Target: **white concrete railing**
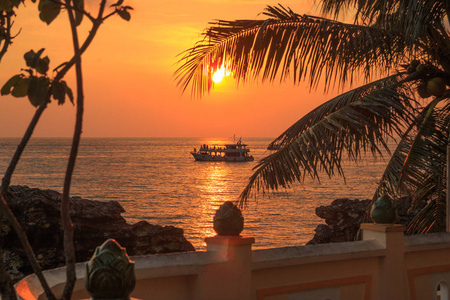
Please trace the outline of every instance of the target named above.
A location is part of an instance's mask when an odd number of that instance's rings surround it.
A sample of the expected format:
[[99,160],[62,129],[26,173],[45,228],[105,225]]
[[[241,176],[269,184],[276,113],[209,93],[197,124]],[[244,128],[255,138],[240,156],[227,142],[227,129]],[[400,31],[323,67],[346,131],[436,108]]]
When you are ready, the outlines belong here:
[[[298,300],[338,300],[368,299],[375,300],[433,300],[449,300],[450,276],[450,233],[409,236],[403,236],[404,226],[380,224],[362,224],[363,241],[258,250],[252,251],[251,246],[255,239],[246,237],[218,237],[206,238],[207,252],[198,252],[137,257],[131,257],[135,262],[136,286],[131,296],[139,299],[174,300]],[[45,299],[42,289],[34,275],[30,275],[16,285],[16,291],[22,299]],[[46,277],[55,293],[61,293],[64,284],[65,272],[64,268],[44,271]],[[77,281],[72,299],[85,299],[90,297],[84,289],[84,279],[85,263],[77,264]]]

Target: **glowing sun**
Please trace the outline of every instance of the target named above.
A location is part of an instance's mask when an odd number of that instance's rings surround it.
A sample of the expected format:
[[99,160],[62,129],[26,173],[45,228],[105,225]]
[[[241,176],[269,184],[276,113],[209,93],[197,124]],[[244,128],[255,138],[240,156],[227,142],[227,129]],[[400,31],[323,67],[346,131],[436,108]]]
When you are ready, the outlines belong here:
[[225,70],[224,66],[221,66],[213,75],[212,80],[216,83],[218,83],[222,81],[226,74],[225,75]]

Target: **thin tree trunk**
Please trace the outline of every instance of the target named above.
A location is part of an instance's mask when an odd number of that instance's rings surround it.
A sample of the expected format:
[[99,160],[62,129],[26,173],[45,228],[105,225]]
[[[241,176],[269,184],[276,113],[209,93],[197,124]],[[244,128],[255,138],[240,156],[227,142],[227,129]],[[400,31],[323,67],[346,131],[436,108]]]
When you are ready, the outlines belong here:
[[0,62],[7,51],[9,46],[11,43],[11,25],[12,27],[11,21],[11,17],[14,13],[13,11],[9,12],[3,11],[0,13],[4,14],[4,18],[6,19],[6,32],[3,36],[3,43],[4,43],[0,51]]
[[[0,294],[2,295],[2,299],[6,300],[13,299],[17,299],[13,284],[11,279],[5,267],[3,259],[4,255],[2,246],[4,241],[2,233],[0,229]],[[11,42],[11,13],[5,12],[1,12],[6,21],[6,32],[4,36],[3,45],[0,51],[0,62],[7,51]],[[0,207],[0,228],[2,228],[4,215],[3,211],[3,207]]]
[[65,177],[61,206],[61,218],[64,230],[64,249],[66,260],[66,283],[63,294],[62,299],[71,299],[72,294],[76,279],[75,260],[75,252],[73,238],[74,228],[70,216],[70,200],[69,196],[70,192],[71,180],[73,173],[80,142],[82,130],[83,115],[84,107],[83,79],[82,75],[81,52],[79,47],[78,36],[72,8],[70,6],[70,0],[66,1],[71,28],[75,57],[75,63],[77,90],[77,108],[75,129],[68,164]]

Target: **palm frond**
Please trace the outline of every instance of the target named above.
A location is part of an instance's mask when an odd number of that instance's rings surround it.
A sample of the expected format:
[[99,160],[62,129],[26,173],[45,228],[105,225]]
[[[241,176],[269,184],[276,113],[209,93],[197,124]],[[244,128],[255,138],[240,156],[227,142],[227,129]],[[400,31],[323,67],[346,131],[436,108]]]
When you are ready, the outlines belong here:
[[[411,221],[407,229],[407,233],[412,234],[419,234],[445,231],[445,211],[446,207],[445,194],[445,190],[440,189],[437,198],[428,197],[429,201],[424,203],[424,207],[420,209]],[[431,194],[435,195],[436,191]],[[431,181],[435,183],[435,179]]]
[[344,153],[350,160],[359,160],[361,152],[370,152],[374,155],[382,155],[382,149],[389,151],[386,141],[386,137],[399,134],[404,123],[411,121],[412,113],[411,100],[403,89],[398,83],[402,75],[393,75],[378,81],[368,84],[341,95],[330,100],[312,111],[299,120],[272,143],[282,148],[278,151],[261,160],[254,169],[254,173],[240,196],[239,202],[243,206],[249,197],[256,191],[276,190],[280,187],[287,188],[295,181],[303,181],[306,175],[319,180],[319,173],[323,171],[329,177],[336,175],[344,176],[343,168],[341,163]]
[[424,52],[431,56],[426,60],[433,61],[437,61],[446,71],[450,71],[450,53],[449,51],[450,39],[444,20],[446,15],[449,22],[450,4],[445,0],[428,1],[420,0],[370,0],[366,1],[352,0],[325,0],[321,2],[322,13],[331,13],[336,18],[342,10],[351,7],[356,8],[355,19],[355,24],[363,24],[384,29],[396,33],[402,37],[403,49],[409,52],[409,56],[415,56]]
[[311,87],[316,87],[320,79],[325,77],[327,89],[333,84],[342,84],[352,82],[354,74],[364,72],[367,80],[376,72],[388,72],[393,64],[404,54],[401,38],[393,32],[378,28],[348,24],[311,16],[297,14],[288,8],[269,6],[264,14],[270,18],[266,20],[248,20],[226,21],[220,20],[211,24],[204,33],[204,39],[196,43],[194,47],[182,53],[181,65],[175,72],[177,83],[184,92],[191,85],[193,95],[200,96],[212,88],[211,74],[224,63],[229,68],[238,82],[261,77],[265,80],[274,81],[279,75],[280,81],[292,76],[295,83],[308,78]]
[[397,45],[404,48],[409,57],[435,63],[450,73],[450,53],[449,49],[450,43],[450,39],[448,31],[444,22],[444,16],[450,7],[447,1],[421,1],[400,1],[397,11],[386,14],[380,13],[375,21],[369,26],[375,26],[387,30],[397,32],[402,38],[402,43],[398,43]]
[[361,22],[365,24],[377,24],[383,28],[396,28],[402,30],[404,38],[411,43],[427,34],[427,29],[431,27],[441,26],[445,15],[447,14],[448,4],[446,0],[423,1],[424,0],[326,0],[321,1],[321,9],[324,14],[332,14],[336,19],[342,11],[351,8],[356,8],[355,19],[355,23]]
[[373,196],[372,201],[373,202],[381,196],[386,195],[393,199],[400,198],[397,195],[398,184],[401,173],[402,167],[410,149],[410,141],[408,138],[412,130],[416,130],[416,124],[410,126],[401,139],[391,157],[388,164],[385,169],[378,186]]
[[424,108],[418,115],[415,121],[411,122],[405,133],[402,137],[383,174],[378,187],[374,195],[374,200],[383,194],[388,195],[394,199],[402,196],[400,192],[407,192],[411,195],[416,191],[426,179],[430,173],[441,172],[445,159],[449,112],[448,110],[436,107],[437,102],[444,100],[438,97],[437,101],[431,103]]
[[[398,100],[393,97],[399,91],[394,91],[386,88],[388,87],[397,85],[400,80],[404,83],[402,72],[394,75],[375,81],[353,90],[324,103],[306,115],[294,124],[273,141],[270,143],[269,148],[279,149],[297,138],[314,124],[320,121],[336,111],[346,107],[350,103],[355,102],[366,96],[370,98],[370,94],[377,90],[381,90],[380,95],[376,94],[375,97],[383,95],[387,98],[383,100],[396,99],[391,103],[393,111],[400,112],[404,109],[403,103],[400,105]],[[401,93],[407,95],[411,95],[411,91],[404,86]],[[335,126],[340,126],[342,130],[344,128],[332,119],[328,122],[334,122]],[[369,105],[376,105],[375,101],[369,103]],[[377,113],[377,109],[372,112]],[[384,103],[380,106],[383,107]]]
[[416,215],[407,228],[409,233],[423,233],[442,229],[442,219],[436,219],[437,214],[442,214],[441,207],[446,198],[446,186],[445,182],[446,166],[446,149],[448,138],[448,129],[450,117],[449,103],[443,107],[436,107],[436,103],[445,99],[437,98],[423,109],[416,121],[412,123],[402,138],[385,171],[373,198],[374,200],[384,194],[396,200],[407,194],[412,200],[410,209]]
[[411,147],[402,167],[402,172],[398,184],[401,189],[403,181],[411,182],[414,178],[419,184],[422,180],[420,174],[432,172],[436,168],[436,164],[441,166],[445,159],[447,122],[445,123],[446,117],[449,113],[436,108],[437,105],[445,99],[442,97],[438,97],[428,105],[426,110],[423,113],[423,119],[421,122],[416,135],[412,141]]

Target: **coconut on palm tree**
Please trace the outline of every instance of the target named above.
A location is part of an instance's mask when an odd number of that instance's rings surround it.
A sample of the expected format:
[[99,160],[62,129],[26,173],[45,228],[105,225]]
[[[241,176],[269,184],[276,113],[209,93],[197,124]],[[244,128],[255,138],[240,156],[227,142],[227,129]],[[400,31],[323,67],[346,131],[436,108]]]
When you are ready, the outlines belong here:
[[[211,76],[217,68],[225,64],[238,82],[254,79],[273,80],[291,78],[295,83],[305,79],[314,89],[322,79],[327,89],[336,84],[343,88],[356,77],[363,74],[365,84],[331,99],[302,117],[269,145],[279,150],[260,160],[239,199],[242,205],[257,191],[276,190],[302,180],[307,176],[317,179],[322,172],[330,176],[343,174],[343,159],[358,161],[365,152],[379,157],[385,150],[392,155],[373,198],[386,195],[396,200],[406,195],[412,198],[410,209],[417,215],[409,225],[409,232],[428,232],[445,230],[446,171],[446,149],[449,137],[450,93],[446,86],[450,84],[450,42],[449,31],[445,24],[449,22],[450,2],[443,0],[376,0],[366,1],[344,0],[321,0],[321,12],[331,19],[298,14],[282,6],[268,6],[263,14],[268,19],[258,20],[215,21],[205,30],[203,39],[184,52],[175,76],[183,91],[190,87],[194,95],[200,96],[212,88]],[[337,21],[340,13],[354,12],[353,24]],[[397,139],[397,148],[391,153],[387,141],[392,138]]]

